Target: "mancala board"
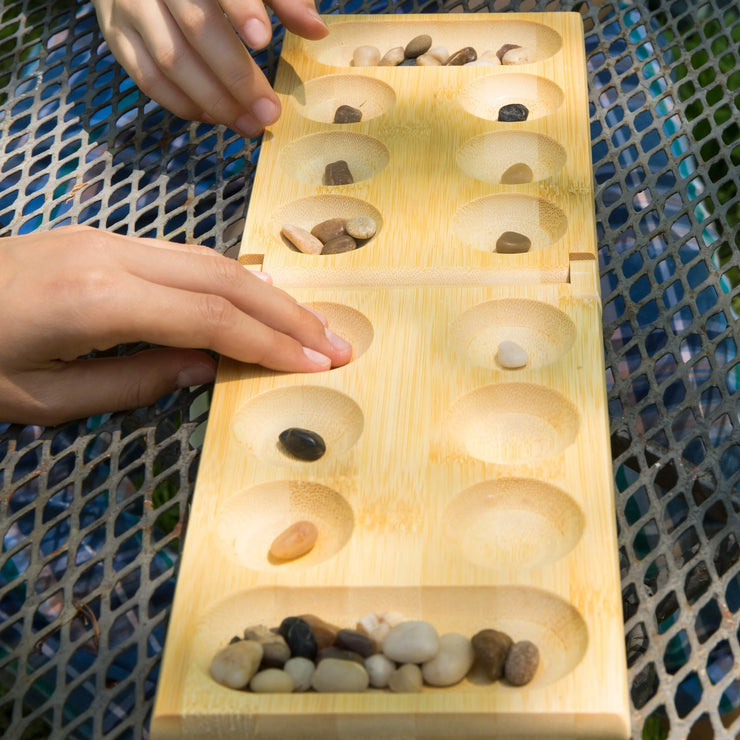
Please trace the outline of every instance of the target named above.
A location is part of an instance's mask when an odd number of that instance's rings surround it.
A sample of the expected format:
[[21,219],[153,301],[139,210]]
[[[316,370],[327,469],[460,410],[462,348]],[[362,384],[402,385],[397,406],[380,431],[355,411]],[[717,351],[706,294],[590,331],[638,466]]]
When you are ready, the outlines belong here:
[[[267,271],[301,301],[326,316],[333,330],[352,342],[354,359],[344,367],[313,375],[277,373],[223,359],[219,369],[168,634],[152,724],[152,737],[300,738],[628,738],[630,726],[605,384],[582,21],[577,13],[329,16],[330,35],[318,43],[286,35],[275,85],[283,103],[283,116],[264,136],[240,256],[243,265]],[[389,692],[257,694],[220,687],[208,674],[214,654],[251,624],[277,625],[287,616],[311,612],[339,626],[351,627],[366,613],[386,611],[429,622],[442,634],[494,628],[538,645],[542,662],[532,682],[523,688],[469,678],[454,686],[401,695]],[[517,66],[412,67],[353,67],[350,63],[355,46],[372,43],[383,52],[424,32],[452,52],[464,46],[495,50],[507,42],[535,48],[539,61]],[[309,229],[325,218],[372,215],[380,226],[376,235],[357,250],[335,255],[308,255],[293,250],[279,233],[286,222]],[[300,519],[314,522],[319,534],[313,550],[295,561],[277,564],[267,555],[274,537]],[[278,434],[289,426],[312,429],[326,440],[327,453],[315,463],[291,459],[278,449]],[[529,353],[525,368],[505,369],[496,358],[501,341],[513,340]],[[498,254],[494,245],[504,230],[527,234],[532,248],[524,254]],[[321,184],[325,165],[338,159],[347,161],[356,182],[338,187]],[[524,123],[498,122],[500,106],[523,101],[531,111]],[[334,110],[344,103],[363,109],[363,121],[334,125]],[[501,174],[521,162],[533,172],[532,182],[501,184]]]

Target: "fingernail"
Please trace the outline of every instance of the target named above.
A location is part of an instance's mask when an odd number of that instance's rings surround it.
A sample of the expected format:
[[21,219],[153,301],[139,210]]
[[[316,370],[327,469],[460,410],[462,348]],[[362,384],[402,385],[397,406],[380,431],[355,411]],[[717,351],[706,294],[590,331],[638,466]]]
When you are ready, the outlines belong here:
[[234,124],[235,129],[241,134],[247,138],[253,138],[262,133],[264,126],[258,122],[249,114],[245,113],[236,120]]
[[268,125],[274,123],[278,118],[280,114],[280,107],[276,102],[266,97],[262,97],[254,101],[250,109],[251,116],[264,125]]
[[351,348],[351,344],[345,340],[328,329],[325,329],[325,333],[329,341],[334,348],[338,351],[345,351]]
[[318,318],[325,327],[328,326],[328,322],[326,318],[322,315],[311,308],[303,304],[299,304],[301,307]]
[[308,359],[312,362],[318,365],[320,365],[328,369],[331,365],[331,360],[324,355],[312,349],[303,346],[303,350]]
[[243,30],[243,37],[248,46],[258,49],[264,47],[269,43],[272,34],[271,29],[268,29],[263,22],[256,18],[250,18],[245,24]]
[[251,270],[250,273],[264,282],[272,284],[272,280],[271,276],[267,273],[261,271],[255,270]]
[[323,28],[328,28],[327,24],[321,16],[316,9],[309,9],[308,13],[312,17],[319,22],[325,27]]
[[214,382],[216,373],[215,367],[209,365],[199,364],[184,368],[177,374],[176,381],[177,387],[181,389]]

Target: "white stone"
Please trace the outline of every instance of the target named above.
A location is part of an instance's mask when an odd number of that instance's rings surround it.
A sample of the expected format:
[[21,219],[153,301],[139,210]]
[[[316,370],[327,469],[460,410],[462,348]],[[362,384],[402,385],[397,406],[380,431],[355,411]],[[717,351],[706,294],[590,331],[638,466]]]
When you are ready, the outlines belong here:
[[295,657],[288,660],[282,669],[291,676],[294,684],[294,692],[303,692],[308,691],[311,687],[311,681],[315,668],[314,662],[304,657]]
[[369,677],[370,685],[376,688],[385,688],[388,684],[389,677],[396,669],[396,664],[384,655],[380,654],[375,654],[365,659],[364,664]]
[[380,52],[376,47],[368,45],[361,45],[354,50],[352,62],[354,67],[375,66],[380,62],[381,56]]
[[372,238],[375,234],[377,229],[377,225],[374,219],[369,216],[356,216],[347,220],[345,224],[346,233],[355,239],[363,240]]
[[470,639],[459,633],[446,633],[439,638],[439,651],[436,656],[422,665],[422,675],[425,682],[430,685],[439,687],[450,686],[460,682],[468,673],[473,664],[475,656]]
[[501,66],[501,61],[499,57],[495,51],[491,50],[488,50],[479,56],[478,62],[488,62],[495,66]]
[[390,659],[400,663],[422,663],[434,657],[439,649],[439,639],[435,628],[427,622],[413,620],[400,623],[392,628],[384,640],[382,646],[382,652]]
[[393,693],[417,693],[421,691],[423,686],[423,678],[419,666],[413,663],[406,663],[393,672],[389,678],[388,682],[388,686]]
[[297,248],[301,253],[316,255],[320,254],[323,248],[323,243],[308,231],[300,227],[290,224],[284,224],[281,230],[281,234]]
[[417,66],[442,66],[443,63],[436,57],[431,55],[427,53],[416,57],[416,62]]
[[353,661],[330,658],[326,658],[319,663],[313,674],[311,683],[313,688],[318,692],[325,693],[340,692],[344,693],[351,692],[361,692],[367,690],[369,683],[369,676],[363,665]]
[[541,57],[536,50],[530,47],[519,47],[517,48],[511,49],[505,53],[501,59],[502,65],[517,65],[533,63],[539,61]]
[[437,46],[430,49],[426,54],[435,58],[438,59],[441,65],[445,65],[449,57],[449,53],[447,48],[443,46]]
[[293,692],[294,686],[293,678],[283,670],[275,668],[269,668],[255,674],[249,684],[250,690],[256,693],[289,693]]
[[529,356],[525,349],[513,341],[504,340],[500,342],[496,356],[496,360],[499,365],[506,369],[517,369],[526,366],[529,360]]
[[220,684],[235,689],[242,689],[246,687],[258,669],[263,656],[263,649],[261,644],[250,640],[240,640],[221,649],[213,658],[210,667],[211,677]]
[[379,62],[379,66],[398,66],[405,58],[404,47],[394,47],[386,52],[380,60]]

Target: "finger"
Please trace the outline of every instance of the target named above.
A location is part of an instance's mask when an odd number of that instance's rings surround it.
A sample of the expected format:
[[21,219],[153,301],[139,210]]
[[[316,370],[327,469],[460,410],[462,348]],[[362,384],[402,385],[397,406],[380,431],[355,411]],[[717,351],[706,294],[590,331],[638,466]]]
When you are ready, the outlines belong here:
[[[239,113],[230,118],[222,116],[218,119],[236,127],[239,131],[251,130],[256,121],[260,129],[276,121],[280,114],[280,103],[273,90],[224,15],[221,6],[212,0],[167,0],[173,18],[196,55],[202,59],[239,107]],[[215,100],[211,94],[206,112],[213,115]],[[229,107],[228,112],[234,114]]]
[[[295,311],[298,323],[309,323],[319,327],[317,333],[322,341],[313,341],[314,346],[304,346],[299,340],[268,325],[240,310],[220,294],[197,293],[153,284],[133,276],[123,275],[102,300],[97,300],[97,311],[81,311],[67,322],[65,332],[84,339],[88,347],[104,348],[122,343],[140,341],[180,348],[193,347],[213,350],[243,362],[259,364],[272,369],[293,372],[313,372],[329,369],[333,358],[320,350],[325,346],[342,361],[343,355],[334,350],[318,319],[292,302],[287,302],[288,312]],[[57,341],[69,344],[70,338],[61,334]],[[255,278],[251,279],[255,285],[269,288]],[[78,345],[75,357],[83,354]]]
[[178,86],[169,80],[160,70],[147,50],[143,41],[136,31],[131,30],[128,35],[118,34],[111,34],[108,42],[115,56],[140,89],[149,97],[173,113],[186,120],[202,120],[203,108],[194,101]]
[[221,6],[233,25],[249,47],[256,49],[265,48],[272,38],[272,25],[264,4],[261,0],[221,0]]
[[39,371],[25,378],[23,385],[26,408],[16,410],[16,415],[27,423],[35,423],[48,426],[101,413],[144,407],[152,404],[164,395],[181,388],[213,382],[216,372],[216,363],[208,354],[190,350],[157,349],[144,351],[130,357],[79,360],[58,365],[58,369]]
[[[233,127],[243,135],[251,138],[258,135],[264,127],[261,123],[256,123],[252,117],[242,119],[247,110],[246,106],[237,100],[209,63],[210,56],[226,56],[227,63],[239,67],[239,74],[250,81],[263,76],[220,12],[215,17],[216,23],[221,25],[221,35],[209,41],[213,45],[204,57],[202,51],[203,43],[181,28],[180,23],[188,30],[188,23],[195,25],[192,15],[187,16],[185,21],[174,18],[167,8],[154,4],[145,24],[141,25],[139,31],[147,50],[162,73],[177,87],[185,92],[203,113],[197,118],[207,118]],[[269,87],[266,79],[263,86]]]
[[172,250],[145,250],[129,243],[119,256],[124,267],[129,273],[152,283],[198,294],[223,297],[238,310],[281,333],[292,337],[303,346],[313,349],[329,357],[335,366],[345,364],[351,358],[351,349],[348,344],[327,329],[314,313],[300,306],[293,297],[263,281],[234,261],[221,257],[217,260],[198,254],[188,253],[189,259],[182,259],[182,255]]
[[325,37],[328,33],[328,28],[316,9],[315,3],[311,0],[270,0],[266,4],[270,6],[286,28],[292,32],[311,40],[315,40]]

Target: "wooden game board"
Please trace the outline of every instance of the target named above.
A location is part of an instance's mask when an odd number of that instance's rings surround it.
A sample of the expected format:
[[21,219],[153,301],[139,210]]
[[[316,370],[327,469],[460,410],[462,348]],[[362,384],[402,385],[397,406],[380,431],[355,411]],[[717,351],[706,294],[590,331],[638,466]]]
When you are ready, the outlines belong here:
[[[284,104],[283,117],[264,136],[240,258],[328,317],[332,329],[352,342],[355,354],[350,365],[315,375],[283,374],[221,360],[151,724],[154,739],[182,737],[245,738],[519,738],[628,738],[629,712],[605,384],[582,21],[576,13],[513,14],[329,16],[329,38],[311,43],[287,34],[275,84]],[[285,616],[309,612],[346,627],[368,612],[390,610],[466,635],[490,626],[538,644],[543,660],[534,682],[523,688],[465,680],[454,687],[402,693],[256,695],[219,686],[208,676],[212,655],[251,623],[279,624]],[[506,42],[536,47],[543,61],[515,67],[351,67],[356,45],[402,46],[421,32],[453,51],[465,46],[495,50]],[[293,252],[279,234],[285,222],[309,228],[328,217],[371,214],[381,225],[377,235],[357,251],[322,257]],[[298,519],[312,520],[320,530],[316,548],[300,560],[276,566],[266,557],[273,538]],[[328,453],[313,464],[287,458],[275,446],[280,430],[306,426],[325,437]],[[494,358],[501,340],[513,339],[528,351],[531,362],[521,370],[503,370]],[[530,252],[508,256],[491,250],[503,230],[521,231],[533,240]],[[346,159],[356,183],[332,187],[320,184],[326,163]],[[530,109],[528,121],[509,125],[496,120],[501,104],[524,101]],[[527,162],[535,176],[529,184],[501,185],[501,172],[516,162]],[[333,111],[342,103],[362,108],[361,123],[333,125]]]

